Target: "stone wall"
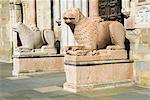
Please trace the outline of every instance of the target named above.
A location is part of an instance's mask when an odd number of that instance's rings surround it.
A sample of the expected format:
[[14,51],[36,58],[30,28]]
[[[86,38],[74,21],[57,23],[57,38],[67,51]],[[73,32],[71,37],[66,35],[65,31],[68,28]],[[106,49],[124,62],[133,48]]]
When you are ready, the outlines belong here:
[[0,61],[10,62],[12,61],[11,56],[12,58],[12,39],[11,39],[12,37],[10,33],[9,32],[9,0],[0,0]]
[[[150,26],[147,24],[150,24],[148,21],[144,21],[148,18],[144,11],[145,10],[142,10],[142,14],[139,14],[139,12],[140,8],[144,8],[148,7],[149,4],[150,6],[149,0],[147,3],[147,1],[140,3],[137,1],[132,0],[131,3],[131,7],[130,16],[126,21],[126,25],[125,25],[127,29],[127,37],[130,41],[130,59],[132,59],[134,60],[135,74],[135,80],[138,85],[147,86],[149,87],[150,85]],[[150,8],[147,8],[149,12],[150,15]],[[140,17],[141,15],[141,19]],[[136,16],[137,15],[139,16]]]

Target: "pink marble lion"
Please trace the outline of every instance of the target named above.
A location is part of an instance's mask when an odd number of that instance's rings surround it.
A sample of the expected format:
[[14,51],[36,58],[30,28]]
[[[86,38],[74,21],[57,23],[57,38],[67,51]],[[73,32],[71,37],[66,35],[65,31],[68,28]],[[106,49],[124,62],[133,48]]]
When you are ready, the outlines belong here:
[[81,49],[96,50],[103,49],[116,50],[125,49],[125,43],[124,45],[125,39],[125,30],[123,26],[120,22],[116,21],[104,21],[99,17],[86,17],[82,14],[78,8],[73,8],[66,10],[64,14],[63,18],[65,22],[71,29],[75,39],[78,44],[78,46],[72,47],[71,46],[68,48],[75,49]]

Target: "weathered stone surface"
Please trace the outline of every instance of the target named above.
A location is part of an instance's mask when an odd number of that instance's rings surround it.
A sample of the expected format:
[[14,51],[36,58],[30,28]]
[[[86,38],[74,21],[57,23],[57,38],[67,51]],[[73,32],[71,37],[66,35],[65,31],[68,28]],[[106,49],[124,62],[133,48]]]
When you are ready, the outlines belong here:
[[134,19],[136,18],[132,17],[128,17],[130,18],[125,19],[125,28],[128,29],[134,29],[135,27],[135,20]]
[[109,50],[103,49],[105,50],[97,50],[93,51],[87,50],[82,50],[72,51],[71,54],[69,54],[65,55],[65,61],[95,61],[108,60],[123,59],[127,59],[127,54],[126,50]]
[[140,43],[146,43],[144,44],[149,43],[150,45],[150,37],[149,32],[150,34],[150,28],[145,28],[141,29],[140,39]]
[[17,76],[21,74],[22,73],[26,74],[25,73],[45,72],[63,71],[64,66],[63,61],[63,56],[56,55],[54,56],[53,54],[52,56],[42,57],[24,57],[18,58],[20,57],[15,57],[13,60],[14,65],[13,66],[13,72],[12,72],[14,76]]
[[136,83],[139,85],[144,86],[149,88],[150,84],[150,62],[149,55],[146,55],[143,59],[135,60],[134,67],[135,65],[136,79]]
[[41,48],[41,52],[44,53],[52,54],[56,54],[57,52],[55,48],[50,46],[42,46]]
[[[102,49],[107,47],[107,49],[123,49],[125,48],[124,44],[125,38],[125,32],[124,28],[122,24],[116,21],[104,21],[100,18],[88,18],[83,15],[79,10],[80,9],[71,8],[73,9],[69,9],[65,12],[63,17],[66,24],[69,25],[73,33],[75,39],[79,46],[84,46],[84,49],[92,49],[90,50],[98,49]],[[115,45],[110,45],[110,44],[114,44]]]
[[22,53],[20,50],[16,51],[15,52],[13,56],[13,57],[17,58],[16,57],[20,58],[21,57],[43,57],[48,56],[48,52],[41,51],[41,49],[35,49],[28,51],[26,48],[25,51],[24,49]]
[[12,39],[12,34],[10,34],[10,30],[9,23],[10,19],[9,8],[10,8],[9,4],[9,0],[0,0],[0,61],[7,62],[12,62],[12,41],[11,37]]
[[142,71],[141,73],[140,71],[139,78],[139,82],[138,83],[144,86],[150,86],[150,71]]
[[[122,62],[119,60],[112,60],[111,62],[107,63],[107,64],[103,62],[103,64],[94,64],[89,66],[88,64],[81,64],[77,65],[65,64],[66,82],[64,85],[64,89],[68,91],[75,92],[87,91],[96,89],[97,88],[102,88],[115,87],[121,85],[128,85],[125,83],[131,83],[133,80],[133,63],[128,60],[128,62]],[[90,61],[86,62],[89,63],[90,63]],[[106,60],[105,62],[107,62]],[[116,63],[113,63],[114,62]]]

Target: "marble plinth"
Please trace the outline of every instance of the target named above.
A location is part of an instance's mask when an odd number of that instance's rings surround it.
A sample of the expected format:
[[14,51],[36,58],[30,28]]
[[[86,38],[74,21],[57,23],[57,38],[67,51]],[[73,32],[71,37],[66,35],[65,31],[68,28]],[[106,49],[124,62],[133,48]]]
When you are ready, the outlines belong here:
[[70,59],[70,61],[65,61],[64,70],[65,68],[66,78],[66,83],[64,83],[64,90],[70,91],[73,92],[78,92],[89,91],[97,89],[101,89],[105,88],[114,87],[125,85],[132,85],[133,83],[133,61],[125,59],[121,60],[115,60],[91,61],[75,61]]
[[33,73],[33,74],[39,72],[56,72],[63,71],[64,67],[64,57],[62,55],[58,55],[54,54],[56,55],[42,56],[27,56],[29,57],[25,56],[17,57],[17,56],[13,58],[13,70],[12,72],[14,76],[17,76],[22,74]]

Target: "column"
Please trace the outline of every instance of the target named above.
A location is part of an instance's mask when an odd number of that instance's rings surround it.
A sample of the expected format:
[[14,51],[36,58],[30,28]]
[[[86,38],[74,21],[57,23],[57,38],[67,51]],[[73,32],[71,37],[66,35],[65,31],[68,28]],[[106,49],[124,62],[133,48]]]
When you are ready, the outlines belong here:
[[19,0],[15,0],[14,3],[14,8],[15,12],[14,21],[15,23],[20,22],[22,21],[22,17],[21,8],[21,1]]
[[[67,38],[68,42],[67,40],[68,44],[66,45],[73,46],[75,45],[75,42],[73,34],[69,26],[67,26]],[[74,0],[67,0],[67,9],[74,8]]]
[[98,7],[99,3],[99,0],[89,0],[89,16],[92,17],[98,17],[99,15],[99,5]]
[[124,15],[129,15],[130,11],[130,0],[122,0],[122,13],[126,14]]
[[51,5],[51,0],[35,0],[37,1],[36,4],[37,19],[37,26],[38,26],[40,30],[47,29],[51,29],[51,23],[52,25],[51,20],[52,19],[51,12],[51,8],[52,10]]
[[82,12],[82,0],[74,0],[74,1],[75,8],[79,8]]
[[29,25],[33,27],[36,27],[36,7],[35,9],[36,5],[36,0],[28,0],[28,13],[29,13],[28,17]]
[[29,13],[28,8],[28,0],[22,0],[23,13],[23,23],[26,25],[28,25],[29,20],[28,22],[28,16],[27,18],[28,14],[28,11]]
[[54,30],[56,40],[60,40],[61,36],[60,32],[61,34],[60,25],[59,27],[56,21],[58,21],[58,23],[59,23],[61,15],[61,13],[60,9],[61,11],[60,6],[60,0],[53,0],[53,16]]
[[13,41],[13,34],[11,33],[13,33],[12,29],[14,22],[14,4],[13,0],[9,0],[9,15],[10,13],[9,20],[10,20],[9,23],[9,27],[10,37],[10,41]]
[[[19,0],[14,0],[14,8],[13,13],[14,11],[13,15],[14,13],[13,18],[13,25],[17,24],[17,22],[21,22],[22,21],[22,17],[21,6],[21,1]],[[16,44],[18,44],[17,33],[15,32],[13,32],[13,50],[17,47],[19,46]]]
[[63,54],[64,52],[64,47],[67,46],[67,26],[64,22],[63,17],[64,12],[67,8],[67,0],[61,0],[61,30],[62,28],[61,37],[61,50]]
[[[82,13],[85,14],[83,15],[87,17],[88,15],[88,0],[83,0],[82,1]],[[94,9],[95,6],[96,8],[96,5],[94,5],[93,8],[90,9]],[[95,0],[93,1],[97,1],[99,0]],[[92,0],[89,0],[90,1]],[[98,4],[97,3],[97,5],[98,5]]]

